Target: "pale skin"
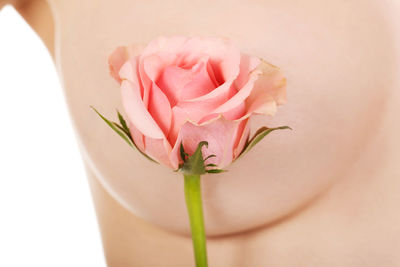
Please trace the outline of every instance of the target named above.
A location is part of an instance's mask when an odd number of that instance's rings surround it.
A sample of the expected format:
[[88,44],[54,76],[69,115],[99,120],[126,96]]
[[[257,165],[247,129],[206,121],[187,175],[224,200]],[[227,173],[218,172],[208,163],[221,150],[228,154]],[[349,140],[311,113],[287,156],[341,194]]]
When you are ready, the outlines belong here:
[[[263,58],[283,69],[288,79],[288,104],[280,108],[275,118],[256,118],[254,127],[265,125],[273,126],[290,125],[294,130],[271,134],[246,156],[230,166],[226,174],[203,177],[202,184],[210,266],[332,267],[377,266],[400,266],[400,166],[400,120],[400,74],[400,2],[393,0],[368,0],[296,1],[292,0],[206,1],[167,0],[131,1],[26,0],[11,2],[41,37],[52,54],[61,78],[88,175],[97,212],[108,266],[113,267],[148,266],[193,266],[193,256],[184,199],[182,177],[169,169],[150,162],[129,147],[105,125],[88,106],[93,105],[109,118],[115,118],[115,107],[122,111],[118,85],[108,75],[107,57],[116,46],[139,42],[145,43],[160,35],[179,35],[228,36],[244,51]],[[0,1],[0,7],[10,1]]]

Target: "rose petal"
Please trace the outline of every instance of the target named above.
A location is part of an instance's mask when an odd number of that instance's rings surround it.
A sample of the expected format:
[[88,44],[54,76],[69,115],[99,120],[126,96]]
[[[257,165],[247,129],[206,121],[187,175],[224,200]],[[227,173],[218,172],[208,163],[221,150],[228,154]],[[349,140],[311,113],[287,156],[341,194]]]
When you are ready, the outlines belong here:
[[149,137],[161,139],[165,137],[162,131],[146,108],[141,98],[139,86],[127,80],[123,80],[121,84],[122,103],[127,114],[130,120],[135,127],[141,132],[145,135]]
[[182,126],[186,122],[189,120],[189,115],[183,108],[176,106],[172,108],[172,119],[171,128],[168,136],[168,140],[172,146],[174,145],[178,136],[179,131]]
[[244,119],[246,120],[242,120],[239,125],[236,136],[236,141],[235,141],[233,158],[235,159],[239,156],[243,149],[249,136],[250,132],[250,126],[249,119]]
[[156,139],[145,136],[144,138],[145,142],[145,153],[152,158],[162,164],[177,170],[179,164],[173,164],[175,163],[170,160],[171,146],[166,139]]
[[110,55],[108,59],[109,68],[111,76],[120,83],[121,83],[122,79],[120,78],[119,73],[121,66],[132,57],[139,55],[143,50],[145,45],[141,44],[133,44],[135,45],[117,47]]
[[218,65],[221,72],[221,74],[225,81],[237,76],[239,72],[240,56],[240,50],[230,41],[226,39],[218,38],[213,38],[193,37],[188,40],[185,44],[183,51],[183,53],[192,54],[207,54],[210,58],[211,65],[216,66]]
[[165,52],[159,52],[159,53],[146,56],[143,56],[142,61],[143,67],[146,74],[152,82],[157,82],[162,73],[164,72],[165,68],[173,64],[177,59],[177,55]]
[[262,62],[258,68],[258,69],[262,71],[262,75],[258,78],[254,85],[254,88],[249,96],[246,100],[246,104],[248,107],[248,112],[247,116],[252,113],[259,113],[267,115],[274,115],[276,111],[276,106],[286,103],[286,79],[280,69],[262,60]]
[[232,43],[230,41],[219,38],[210,38],[194,37],[190,38],[181,36],[175,36],[170,38],[160,37],[150,43],[144,50],[142,56],[144,57],[153,54],[157,54],[161,52],[167,52],[173,54],[185,55],[188,57],[200,57],[205,54],[209,56],[214,75],[220,86],[208,93],[197,98],[193,99],[193,101],[202,101],[216,97],[222,94],[226,94],[230,89],[233,82],[236,78],[240,71],[239,67],[241,54],[237,47]]
[[168,99],[165,95],[154,82],[150,91],[149,100],[148,110],[155,121],[162,130],[167,137],[170,130],[172,115],[171,107]]
[[250,76],[251,73],[259,66],[261,62],[260,58],[241,53],[240,67],[240,71],[238,76],[234,83],[236,87],[239,90],[244,87],[249,80]]
[[138,148],[139,149],[143,152],[145,152],[144,141],[144,137],[142,133],[133,125],[129,118],[128,121],[128,127],[130,131],[132,138],[135,144]]
[[146,73],[146,72],[144,68],[143,59],[144,61],[142,54],[139,59],[138,66],[138,71],[140,80],[143,88],[143,92],[142,96],[143,102],[146,108],[148,107],[150,90],[151,87],[153,82],[151,80]]
[[162,73],[157,83],[159,86],[168,97],[172,106],[176,105],[178,102],[188,100],[208,93],[213,90],[216,86],[209,74],[208,69],[208,58],[201,58],[195,65],[188,69],[186,69],[173,65],[167,66]]
[[177,141],[171,153],[171,162],[179,162],[179,157],[178,153],[181,141],[186,151],[189,155],[192,155],[201,141],[208,141],[208,148],[203,147],[203,158],[213,154],[217,157],[211,158],[206,162],[217,164],[219,168],[223,168],[231,163],[233,159],[233,151],[236,140],[236,135],[239,122],[235,121],[229,121],[222,117],[207,124],[199,126],[187,121],[182,127],[178,135]]
[[121,80],[127,80],[139,86],[142,99],[143,99],[144,89],[142,85],[141,80],[139,77],[138,67],[139,57],[137,56],[135,57],[131,57],[126,63],[122,65],[119,72],[119,76]]
[[182,55],[189,58],[193,61],[204,55],[208,55],[212,61],[214,63],[220,67],[221,73],[224,79],[228,79],[233,76],[237,75],[240,62],[240,51],[230,40],[221,38],[187,37],[178,35],[177,36],[168,37],[162,36],[150,42],[143,51],[142,55],[144,56],[166,52],[171,54]]
[[191,78],[189,82],[185,85],[180,95],[180,99],[185,101],[191,99],[199,97],[206,94],[210,92],[218,86],[215,82],[215,77],[210,77],[209,71],[212,71],[208,58],[209,57],[202,57],[199,61],[191,70]]
[[[244,85],[238,92],[227,101],[214,110],[213,113],[224,113],[242,104],[251,93],[254,88],[255,83],[262,73],[261,69],[256,68],[249,74],[247,82]],[[241,77],[242,81],[239,81],[242,83],[244,79],[245,78]]]
[[[222,113],[223,117],[228,120],[237,120],[244,116],[246,113],[246,107],[245,103],[241,103],[236,107],[224,113]],[[211,120],[221,115],[221,113],[212,113],[202,118],[198,123],[199,124],[203,124],[210,120]]]
[[[204,101],[194,102],[178,102],[177,106],[184,110],[189,116],[189,120],[196,123],[204,122],[203,117],[208,117],[218,106],[229,98],[229,95],[224,96],[222,95],[218,97],[217,98]],[[227,92],[228,95],[231,92]]]
[[207,94],[203,95],[199,97],[188,100],[186,101],[191,102],[197,102],[204,101],[217,98],[222,96],[224,98],[229,92],[232,87],[233,81],[235,80],[236,76],[233,76],[233,77],[225,81],[223,84],[216,88],[212,91]]
[[243,102],[239,104],[239,105],[232,109],[228,111],[223,113],[223,115],[226,119],[231,120],[236,120],[240,118],[244,115],[246,114],[246,106],[244,102]]

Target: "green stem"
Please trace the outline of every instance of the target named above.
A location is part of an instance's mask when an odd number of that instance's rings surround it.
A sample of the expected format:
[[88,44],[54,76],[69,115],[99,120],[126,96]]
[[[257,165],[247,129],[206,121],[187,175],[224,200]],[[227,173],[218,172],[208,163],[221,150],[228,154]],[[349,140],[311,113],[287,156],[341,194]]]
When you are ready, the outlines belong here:
[[185,196],[189,217],[191,229],[193,245],[195,257],[196,267],[207,267],[207,261],[206,240],[204,222],[202,207],[202,203],[200,181],[200,175],[196,175],[184,174],[184,180]]

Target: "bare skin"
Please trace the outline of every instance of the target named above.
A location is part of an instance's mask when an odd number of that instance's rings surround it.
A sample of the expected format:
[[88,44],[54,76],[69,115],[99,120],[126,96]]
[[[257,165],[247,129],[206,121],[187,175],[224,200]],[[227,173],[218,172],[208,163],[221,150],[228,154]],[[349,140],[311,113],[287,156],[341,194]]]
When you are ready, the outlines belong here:
[[266,139],[243,159],[231,165],[227,174],[202,177],[210,266],[301,266],[353,267],[358,266],[400,266],[400,214],[397,207],[400,202],[400,140],[400,126],[398,116],[400,112],[400,57],[400,5],[397,1],[360,0],[304,1],[280,0],[256,1],[185,1],[181,0],[119,1],[27,0],[12,3],[43,39],[53,56],[62,81],[90,182],[100,225],[107,262],[109,267],[150,266],[194,266],[184,201],[182,177],[166,168],[152,164],[121,141],[88,107],[92,104],[109,117],[113,118],[115,108],[122,110],[118,86],[109,76],[106,63],[108,54],[117,46],[137,42],[147,42],[160,35],[182,34],[187,35],[226,36],[234,40],[244,51],[261,57],[282,68],[287,75],[289,103],[279,110],[275,118],[254,120],[254,128],[264,124],[275,126],[286,124],[294,128],[293,132],[282,132]]

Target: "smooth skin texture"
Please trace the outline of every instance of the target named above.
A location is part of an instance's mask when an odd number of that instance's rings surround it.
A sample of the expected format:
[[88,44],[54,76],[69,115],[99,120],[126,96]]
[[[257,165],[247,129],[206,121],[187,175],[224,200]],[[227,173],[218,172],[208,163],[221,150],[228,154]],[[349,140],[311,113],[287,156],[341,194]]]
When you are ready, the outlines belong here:
[[400,202],[400,140],[400,127],[398,115],[400,111],[400,21],[400,3],[395,0],[302,0],[200,1],[166,0],[132,1],[128,0],[108,1],[48,0],[32,0],[14,4],[43,39],[53,55],[62,81],[90,182],[99,220],[108,265],[112,267],[147,266],[193,266],[193,257],[183,190],[183,177],[164,167],[153,164],[129,147],[101,121],[88,105],[93,105],[109,118],[115,116],[115,108],[122,110],[119,88],[108,74],[106,58],[115,47],[136,42],[147,42],[160,35],[196,35],[229,37],[244,51],[264,58],[282,69],[288,78],[288,104],[280,108],[274,118],[259,118],[253,121],[253,130],[265,124],[269,126],[290,125],[295,131],[284,131],[269,136],[243,158],[231,165],[228,172],[217,176],[204,176],[202,183],[206,229],[208,236],[209,266],[308,266],[346,267],[363,266],[400,266],[400,214],[397,207]]

